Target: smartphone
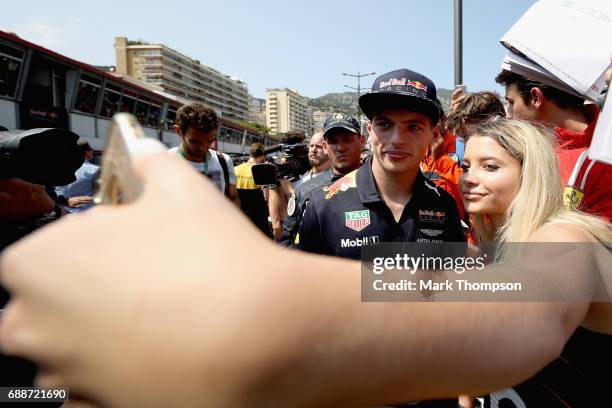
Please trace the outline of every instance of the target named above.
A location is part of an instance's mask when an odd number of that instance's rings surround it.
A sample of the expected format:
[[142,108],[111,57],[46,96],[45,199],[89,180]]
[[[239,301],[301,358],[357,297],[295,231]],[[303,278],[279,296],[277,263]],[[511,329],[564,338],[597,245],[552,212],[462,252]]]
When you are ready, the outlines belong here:
[[94,197],[95,204],[115,204],[130,203],[139,197],[143,188],[142,180],[135,174],[133,167],[134,157],[166,151],[166,147],[159,141],[145,136],[137,120],[133,115],[126,113],[118,113],[113,117],[107,140],[107,146],[103,154],[101,162],[101,171],[98,181],[97,191]]
[[462,95],[463,94],[466,94],[467,90],[467,86],[464,84],[460,84],[455,86],[455,90],[461,90]]

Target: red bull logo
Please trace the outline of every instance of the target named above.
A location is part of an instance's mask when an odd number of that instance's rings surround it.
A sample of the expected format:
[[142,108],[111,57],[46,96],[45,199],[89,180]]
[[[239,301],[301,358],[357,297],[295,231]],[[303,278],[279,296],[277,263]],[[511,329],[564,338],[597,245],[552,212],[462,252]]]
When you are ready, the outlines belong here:
[[417,89],[427,91],[427,86],[426,86],[422,83],[419,81],[408,81],[406,85],[411,86]]
[[398,79],[394,78],[387,81],[381,81],[379,85],[379,88],[384,88],[390,86],[405,86],[406,84],[406,78],[404,78]]
[[445,220],[445,212],[429,210],[419,210],[418,213],[419,218],[419,222],[426,222],[443,223]]
[[351,188],[356,188],[356,182],[355,177],[357,170],[354,171],[341,178],[331,185],[323,188],[323,191],[326,192],[325,199],[330,199],[340,191],[345,191]]
[[427,87],[422,82],[418,81],[412,81],[405,78],[398,79],[394,78],[385,81],[381,81],[378,88],[384,88],[392,86],[409,86],[419,90],[427,91]]

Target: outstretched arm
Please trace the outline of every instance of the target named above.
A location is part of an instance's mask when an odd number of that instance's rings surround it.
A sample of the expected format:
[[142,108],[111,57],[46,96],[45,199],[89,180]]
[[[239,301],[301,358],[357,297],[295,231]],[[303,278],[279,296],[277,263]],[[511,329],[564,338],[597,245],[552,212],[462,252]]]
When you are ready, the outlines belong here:
[[[15,296],[1,318],[0,345],[5,352],[27,356],[41,364],[40,382],[47,385],[68,384],[73,391],[110,406],[325,406],[354,403],[384,403],[482,392],[518,383],[537,371],[558,355],[568,337],[585,316],[587,303],[361,303],[360,298],[360,265],[356,262],[287,251],[262,238],[234,206],[228,206],[210,184],[177,158],[161,155],[141,160],[136,168],[146,184],[142,197],[133,204],[111,208],[96,208],[84,215],[56,223],[9,248],[1,259],[2,280]],[[65,237],[84,244],[77,248],[65,246]],[[456,367],[463,367],[462,376],[456,376]]]

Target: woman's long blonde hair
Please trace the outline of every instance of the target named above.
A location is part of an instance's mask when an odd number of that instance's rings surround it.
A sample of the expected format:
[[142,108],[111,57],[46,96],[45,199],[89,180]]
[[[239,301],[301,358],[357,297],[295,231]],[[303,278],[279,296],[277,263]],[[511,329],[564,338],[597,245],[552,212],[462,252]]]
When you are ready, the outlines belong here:
[[471,219],[478,241],[494,241],[498,243],[498,254],[496,258],[500,262],[511,260],[517,255],[511,252],[509,242],[524,242],[547,222],[562,222],[577,225],[589,232],[597,239],[604,243],[612,242],[612,230],[610,224],[599,218],[576,211],[566,210],[563,205],[563,190],[555,152],[555,136],[549,129],[519,120],[497,120],[482,124],[470,138],[481,137],[490,137],[506,150],[521,165],[520,184],[519,190],[507,211],[506,221],[496,232],[488,221],[485,214],[474,214]]

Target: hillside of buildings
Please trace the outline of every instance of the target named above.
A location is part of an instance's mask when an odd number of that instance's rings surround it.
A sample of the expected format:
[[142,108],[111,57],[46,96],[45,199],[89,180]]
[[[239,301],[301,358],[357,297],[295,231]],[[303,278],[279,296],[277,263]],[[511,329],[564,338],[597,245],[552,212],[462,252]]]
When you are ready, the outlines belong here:
[[[355,111],[357,102],[357,94],[354,92],[344,92],[342,93],[329,93],[317,98],[308,98],[308,106],[314,109],[328,112],[338,112],[348,114],[355,115]],[[439,87],[438,92],[438,96],[441,101],[445,111],[448,111],[450,104],[451,96],[453,91]]]

